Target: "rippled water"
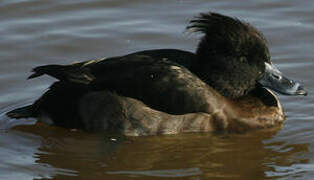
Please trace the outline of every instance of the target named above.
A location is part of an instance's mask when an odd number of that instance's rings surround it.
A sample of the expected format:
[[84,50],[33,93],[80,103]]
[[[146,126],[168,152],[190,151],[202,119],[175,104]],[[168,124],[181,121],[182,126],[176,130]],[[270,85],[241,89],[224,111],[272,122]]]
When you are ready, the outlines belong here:
[[[23,0],[2,0],[0,4],[0,76],[0,179],[46,179],[50,178],[61,179],[167,179],[171,178],[195,180],[203,179],[310,179],[314,174],[314,156],[312,152],[314,147],[314,98],[313,93],[314,85],[312,81],[314,65],[313,61],[314,33],[314,2],[304,0],[294,1],[275,0],[271,1],[262,0],[257,2],[247,1],[236,2],[224,0],[219,1],[191,0],[128,1],[124,0],[104,1],[98,0],[82,1],[78,0],[58,1]],[[288,118],[282,128],[241,134],[187,134],[171,136],[160,136],[129,138],[100,134],[89,134],[84,132],[40,125],[16,126],[21,125],[34,124],[35,119],[13,120],[6,118],[4,113],[14,108],[31,103],[45,91],[53,79],[48,77],[44,77],[29,81],[25,81],[32,67],[45,64],[58,63],[62,64],[99,57],[119,55],[140,50],[156,48],[177,48],[194,51],[198,36],[184,34],[184,28],[189,20],[199,12],[214,11],[238,17],[249,22],[261,30],[267,38],[270,46],[273,61],[288,76],[304,83],[309,91],[308,97],[293,97],[279,96]]]

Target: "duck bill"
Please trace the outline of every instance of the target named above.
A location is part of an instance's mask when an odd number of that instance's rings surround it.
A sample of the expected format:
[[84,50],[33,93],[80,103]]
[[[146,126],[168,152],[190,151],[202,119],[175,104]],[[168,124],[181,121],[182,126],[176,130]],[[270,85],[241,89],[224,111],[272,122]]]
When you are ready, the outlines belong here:
[[295,81],[289,79],[283,76],[281,72],[272,64],[266,62],[265,65],[265,71],[264,75],[262,79],[258,81],[261,85],[277,92],[284,95],[302,95],[306,96],[307,92],[301,84]]

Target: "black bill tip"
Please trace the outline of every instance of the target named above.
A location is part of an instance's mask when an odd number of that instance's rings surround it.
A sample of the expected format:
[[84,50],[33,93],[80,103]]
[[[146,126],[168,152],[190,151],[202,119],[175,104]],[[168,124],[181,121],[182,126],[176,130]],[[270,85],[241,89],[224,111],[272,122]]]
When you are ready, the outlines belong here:
[[308,93],[307,92],[301,84],[296,91],[296,94],[299,95],[307,96]]

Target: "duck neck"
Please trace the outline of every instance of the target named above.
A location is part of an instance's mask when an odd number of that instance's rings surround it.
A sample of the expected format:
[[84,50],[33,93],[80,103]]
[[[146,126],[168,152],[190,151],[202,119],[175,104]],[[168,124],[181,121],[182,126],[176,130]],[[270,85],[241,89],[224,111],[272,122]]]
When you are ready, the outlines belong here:
[[[197,56],[197,57],[194,63],[192,64],[191,71],[195,74],[204,82],[210,86],[221,94],[227,98],[232,99],[236,99],[245,95],[249,93],[252,89],[253,88],[248,88],[245,83],[243,85],[241,79],[237,79],[237,77],[232,72],[228,71],[226,71],[227,65],[220,62],[219,64],[215,64],[212,62],[217,62],[221,61],[222,58],[229,58],[227,57],[222,57],[218,55],[212,55],[208,57],[212,57],[209,59],[205,59],[204,61],[204,56],[195,55]],[[232,62],[232,57],[231,59],[227,59],[226,62]]]
[[207,84],[211,86],[215,89],[215,88],[212,83],[208,81],[209,76],[209,72],[211,72],[211,68],[210,64],[203,60],[202,57],[197,54],[196,53],[196,57],[191,66],[191,69],[189,69],[203,81]]

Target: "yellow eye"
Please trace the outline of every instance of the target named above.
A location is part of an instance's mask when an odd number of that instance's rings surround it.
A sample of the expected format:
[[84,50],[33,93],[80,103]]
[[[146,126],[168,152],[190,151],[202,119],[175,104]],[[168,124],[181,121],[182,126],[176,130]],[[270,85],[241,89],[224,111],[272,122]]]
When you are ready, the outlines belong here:
[[241,63],[242,62],[243,63],[247,61],[246,57],[245,56],[241,56],[239,59]]

